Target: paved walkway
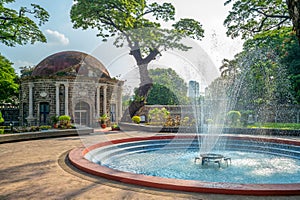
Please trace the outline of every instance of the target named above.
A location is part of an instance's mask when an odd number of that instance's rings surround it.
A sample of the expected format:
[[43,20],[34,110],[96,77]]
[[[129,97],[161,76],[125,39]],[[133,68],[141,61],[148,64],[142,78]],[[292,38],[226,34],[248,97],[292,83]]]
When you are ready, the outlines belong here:
[[124,184],[92,176],[86,174],[74,169],[65,162],[65,157],[68,151],[76,147],[88,145],[109,139],[123,138],[130,136],[138,136],[142,133],[132,132],[124,133],[100,132],[96,132],[92,134],[80,137],[68,137],[26,141],[20,142],[0,144],[0,200],[5,199],[54,199],[58,200],[63,199],[85,199],[117,200],[121,199],[126,200],[165,200],[173,199],[208,200],[223,200],[227,199],[234,200],[260,200],[264,199],[269,200],[277,200],[289,199],[293,200],[300,199],[300,196],[270,197],[238,196],[206,194],[200,194],[180,192],[169,191],[142,187]]

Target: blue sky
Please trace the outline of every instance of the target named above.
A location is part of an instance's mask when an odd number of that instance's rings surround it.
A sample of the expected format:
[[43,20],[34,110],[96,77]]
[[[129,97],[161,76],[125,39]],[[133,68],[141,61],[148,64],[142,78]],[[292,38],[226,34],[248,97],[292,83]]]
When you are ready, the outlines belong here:
[[[48,43],[35,43],[34,45],[30,45],[11,47],[7,47],[0,43],[0,52],[12,62],[14,63],[14,68],[18,71],[21,66],[37,65],[41,60],[50,55],[59,51],[74,50],[90,53],[94,52],[99,46],[103,45],[101,39],[96,37],[96,30],[89,30],[73,29],[69,15],[73,0],[16,0],[16,2],[9,5],[14,8],[18,8],[21,6],[28,6],[32,3],[39,4],[49,12],[50,16],[49,22],[48,22],[40,28],[47,38]],[[242,41],[237,39],[232,40],[224,35],[226,30],[223,26],[223,22],[230,8],[223,5],[225,0],[173,0],[172,3],[176,9],[176,18],[178,19],[184,17],[194,18],[202,23],[205,30],[205,38],[198,43],[208,54],[217,67],[220,65],[223,58],[231,58],[242,49]],[[104,64],[113,62],[113,60],[107,60],[108,55],[104,60]],[[109,57],[114,57],[113,55]]]

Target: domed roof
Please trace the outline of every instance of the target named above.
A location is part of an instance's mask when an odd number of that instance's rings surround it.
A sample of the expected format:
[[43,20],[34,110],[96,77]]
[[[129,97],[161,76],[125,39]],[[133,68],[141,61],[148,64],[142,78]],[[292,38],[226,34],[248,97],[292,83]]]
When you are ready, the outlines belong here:
[[40,62],[34,69],[31,76],[49,76],[53,75],[64,76],[72,76],[83,75],[91,77],[110,77],[109,73],[102,63],[98,60],[92,56],[82,52],[74,51],[63,51],[65,52],[60,52],[49,56]]

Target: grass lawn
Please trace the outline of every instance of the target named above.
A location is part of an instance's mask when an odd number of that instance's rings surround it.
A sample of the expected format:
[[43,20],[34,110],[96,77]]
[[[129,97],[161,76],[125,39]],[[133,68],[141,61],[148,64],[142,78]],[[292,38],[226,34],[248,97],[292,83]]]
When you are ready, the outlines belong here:
[[295,130],[299,130],[300,128],[300,123],[256,123],[252,125],[248,125],[247,128],[271,128],[278,129]]

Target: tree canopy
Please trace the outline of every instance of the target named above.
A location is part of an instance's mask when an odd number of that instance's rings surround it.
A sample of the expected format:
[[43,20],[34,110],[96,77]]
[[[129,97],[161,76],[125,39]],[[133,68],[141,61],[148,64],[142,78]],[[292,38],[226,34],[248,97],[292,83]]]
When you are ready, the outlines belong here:
[[147,100],[147,104],[152,105],[173,105],[186,104],[187,102],[187,85],[184,81],[176,72],[176,71],[171,68],[166,69],[162,68],[157,68],[155,69],[150,69],[149,72],[150,76],[152,79],[154,84],[152,88],[149,93]]
[[13,66],[12,68],[12,63],[0,54],[0,103],[16,103],[15,101],[18,97],[18,84],[16,83],[18,78],[15,72]]
[[224,5],[227,5],[233,2],[232,9],[229,13],[224,22],[225,27],[227,27],[227,35],[233,38],[240,36],[244,39],[251,37],[258,33],[265,31],[278,29],[278,28],[286,26],[291,26],[292,24],[291,18],[289,14],[288,6],[284,0],[227,0]]
[[[0,0],[0,41],[4,44],[8,46],[23,45],[27,44],[28,42],[32,44],[38,41],[41,42],[46,42],[46,38],[43,34],[39,29],[41,25],[48,21],[49,16],[48,12],[37,4],[31,4],[31,8],[21,7],[18,11],[10,8],[6,7],[5,8],[6,4],[14,2],[16,0]],[[38,24],[33,21],[35,20],[30,19],[28,15],[33,15],[34,18],[38,20]]]
[[[227,60],[221,68],[222,72],[222,76],[209,87],[212,92],[214,90],[219,91],[223,88],[223,93],[227,95],[232,99],[235,104],[232,109],[241,110],[252,110],[258,113],[264,109],[275,109],[279,106],[282,105],[299,103],[300,98],[299,94],[300,54],[300,50],[295,33],[291,32],[292,28],[285,27],[278,30],[272,30],[257,34],[251,39],[249,39],[245,42],[243,51],[236,55],[233,60]],[[214,95],[218,95],[222,92],[219,92]]]
[[155,2],[151,3],[146,0],[84,0],[76,0],[70,12],[71,19],[74,28],[80,28],[85,29],[92,28],[98,30],[98,36],[106,40],[111,37],[117,37],[114,43],[116,47],[127,45],[138,66],[140,75],[140,87],[138,91],[138,95],[141,101],[132,103],[129,108],[131,118],[144,104],[147,98],[149,91],[152,86],[152,81],[148,72],[148,64],[165,50],[170,49],[174,49],[187,50],[191,48],[181,43],[181,38],[188,37],[200,40],[203,36],[204,31],[201,24],[196,20],[187,18],[181,19],[173,24],[171,28],[163,28],[161,22],[175,21],[175,7],[170,3],[159,3]]

